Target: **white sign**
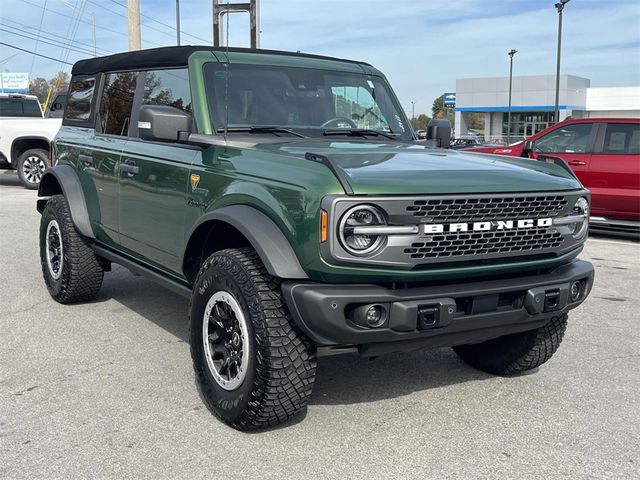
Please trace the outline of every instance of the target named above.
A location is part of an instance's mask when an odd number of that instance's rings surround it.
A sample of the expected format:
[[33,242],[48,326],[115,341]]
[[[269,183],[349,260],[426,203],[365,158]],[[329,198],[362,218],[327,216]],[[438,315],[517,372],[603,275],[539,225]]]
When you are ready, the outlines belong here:
[[26,72],[0,72],[0,91],[7,93],[27,93],[29,88],[29,74]]

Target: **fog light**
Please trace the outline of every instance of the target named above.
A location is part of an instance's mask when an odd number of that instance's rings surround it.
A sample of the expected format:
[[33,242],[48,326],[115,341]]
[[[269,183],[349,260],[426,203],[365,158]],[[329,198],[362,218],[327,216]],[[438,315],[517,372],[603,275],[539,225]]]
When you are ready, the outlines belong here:
[[378,327],[382,325],[385,321],[384,308],[378,305],[373,305],[367,309],[366,314],[366,320],[367,324],[371,327]]
[[571,284],[570,289],[570,299],[572,302],[577,300],[580,298],[582,291],[582,285],[580,281],[576,281]]

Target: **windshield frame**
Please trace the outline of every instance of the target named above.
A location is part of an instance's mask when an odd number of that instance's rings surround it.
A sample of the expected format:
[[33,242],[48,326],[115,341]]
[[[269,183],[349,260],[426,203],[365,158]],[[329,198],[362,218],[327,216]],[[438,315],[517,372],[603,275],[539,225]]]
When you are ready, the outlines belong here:
[[[389,141],[389,136],[400,141],[415,141],[415,135],[411,124],[388,81],[383,75],[364,71],[360,72],[347,72],[340,69],[322,68],[312,68],[304,66],[283,66],[268,64],[240,63],[232,61],[228,63],[224,62],[207,62],[202,65],[203,86],[206,98],[207,114],[213,134],[221,135],[225,130],[225,121],[224,114],[219,114],[217,95],[220,88],[215,86],[213,76],[228,65],[232,72],[234,67],[238,67],[246,69],[261,69],[277,71],[284,69],[290,69],[314,71],[322,75],[333,75],[337,77],[348,77],[352,76],[361,80],[377,91],[384,90],[385,104],[388,108],[387,112],[392,113],[395,117],[393,121],[384,118],[388,124],[397,123],[398,132],[394,131],[390,124],[389,130],[383,129],[377,130],[372,128],[372,134],[362,133],[361,138],[370,141],[375,139]],[[272,127],[279,127],[292,130],[310,138],[327,138],[323,135],[326,130],[336,131],[336,127],[331,125],[327,126],[266,122],[253,124],[232,123],[228,125],[227,133],[246,133],[266,135],[271,133],[267,131],[259,131],[249,132],[251,126]],[[353,134],[354,127],[344,128],[344,134],[350,141],[358,137]],[[373,99],[378,109],[382,111],[381,105],[377,100],[378,95],[374,95]],[[356,126],[355,130],[366,130]],[[379,131],[382,135],[374,133]],[[354,87],[358,86],[354,81]]]

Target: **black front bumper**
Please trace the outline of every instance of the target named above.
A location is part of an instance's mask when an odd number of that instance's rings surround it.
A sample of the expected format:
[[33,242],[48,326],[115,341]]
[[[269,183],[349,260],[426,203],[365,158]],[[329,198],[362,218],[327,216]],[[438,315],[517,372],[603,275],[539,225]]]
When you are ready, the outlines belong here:
[[[540,327],[553,317],[564,313],[581,304],[588,295],[593,284],[594,268],[588,261],[574,260],[547,273],[504,279],[397,289],[391,289],[376,285],[340,285],[288,282],[283,283],[283,293],[295,321],[305,334],[320,346],[339,345],[358,345],[361,353],[367,355],[429,347],[439,347],[481,342],[493,338]],[[377,305],[384,311],[384,322],[377,328],[369,327],[364,319],[364,310],[372,305]],[[570,299],[570,290],[573,282],[580,282],[581,293],[575,301]]]

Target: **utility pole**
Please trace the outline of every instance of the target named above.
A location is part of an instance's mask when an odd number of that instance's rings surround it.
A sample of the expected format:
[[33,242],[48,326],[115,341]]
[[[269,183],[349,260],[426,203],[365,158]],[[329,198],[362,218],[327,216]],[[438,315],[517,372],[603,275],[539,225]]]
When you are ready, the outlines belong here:
[[564,7],[570,0],[562,0],[554,5],[557,10],[559,15],[558,22],[557,56],[556,81],[555,101],[555,105],[554,122],[557,123],[559,122],[559,97],[560,75],[561,49],[562,21],[562,14]]
[[224,38],[225,34],[222,20],[224,16],[236,12],[248,12],[250,20],[250,46],[254,49],[260,48],[259,9],[259,0],[253,0],[243,3],[229,3],[221,4],[219,0],[213,0],[213,34],[214,46],[221,46],[225,43]]
[[181,43],[180,38],[181,34],[180,33],[180,7],[179,0],[176,0],[176,22],[177,40],[177,44],[179,47]]
[[92,14],[92,26],[93,46],[93,56],[96,57],[97,55],[96,36],[96,31],[95,14]]
[[507,144],[511,144],[511,118],[512,96],[512,88],[513,58],[517,51],[516,49],[511,49],[508,53],[510,60],[509,86],[508,103],[508,123],[507,140]]
[[128,0],[127,5],[128,15],[128,45],[129,51],[140,50],[141,48],[140,16],[140,5],[139,0]]
[[411,101],[412,107],[412,115],[411,120],[414,121],[415,117],[415,107],[416,101]]

